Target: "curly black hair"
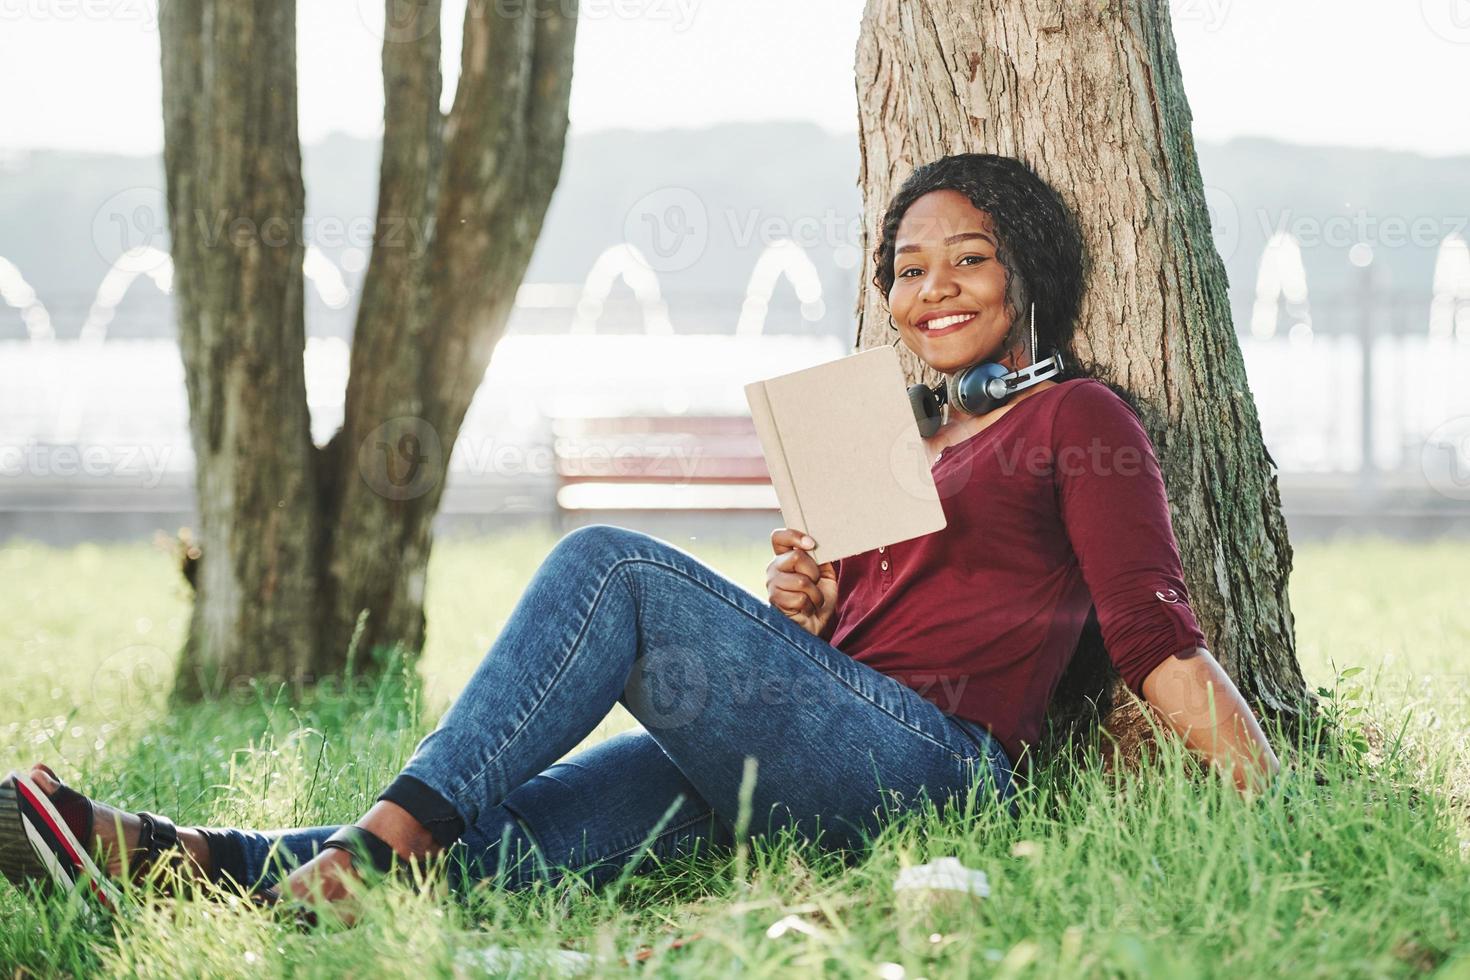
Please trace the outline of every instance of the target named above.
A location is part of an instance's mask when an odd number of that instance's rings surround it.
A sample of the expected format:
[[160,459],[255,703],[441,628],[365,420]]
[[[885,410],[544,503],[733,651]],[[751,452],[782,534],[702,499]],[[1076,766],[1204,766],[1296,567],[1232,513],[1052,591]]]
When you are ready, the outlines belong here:
[[886,299],[895,281],[895,240],[901,220],[915,200],[935,190],[953,190],[965,195],[976,208],[989,214],[998,237],[997,259],[1006,271],[1006,294],[1013,327],[1007,347],[1029,327],[1029,306],[1034,300],[1038,346],[1060,350],[1068,366],[1064,377],[1087,373],[1071,349],[1084,281],[1084,250],[1075,217],[1058,193],[1021,160],[996,154],[965,153],[947,156],[918,168],[909,176],[891,200],[883,218],[880,241],[872,254],[877,268],[872,281]]

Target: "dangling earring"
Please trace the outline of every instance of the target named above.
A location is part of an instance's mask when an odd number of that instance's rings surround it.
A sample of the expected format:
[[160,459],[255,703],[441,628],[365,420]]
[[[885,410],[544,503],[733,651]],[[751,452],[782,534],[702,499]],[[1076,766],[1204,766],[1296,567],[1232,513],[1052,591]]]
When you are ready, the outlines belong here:
[[1028,366],[1036,364],[1036,340],[1034,300],[1030,305],[1030,347],[1029,362]]

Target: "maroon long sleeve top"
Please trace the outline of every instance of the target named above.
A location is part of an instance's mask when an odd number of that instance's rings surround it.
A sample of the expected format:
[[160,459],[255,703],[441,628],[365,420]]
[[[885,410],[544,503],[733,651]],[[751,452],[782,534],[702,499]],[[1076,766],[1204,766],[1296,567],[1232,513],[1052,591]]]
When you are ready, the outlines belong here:
[[1104,383],[1082,377],[1036,393],[1018,402],[982,431],[945,449],[931,467],[948,523],[941,531],[837,561],[840,600],[828,637],[837,649],[914,689],[949,714],[984,725],[1002,744],[1018,771],[1029,772],[1047,706],[1094,606],[1109,658],[1129,688],[1142,696],[1142,682],[1163,660],[1206,644],[1188,600],[1165,490],[1151,442],[1131,408]]

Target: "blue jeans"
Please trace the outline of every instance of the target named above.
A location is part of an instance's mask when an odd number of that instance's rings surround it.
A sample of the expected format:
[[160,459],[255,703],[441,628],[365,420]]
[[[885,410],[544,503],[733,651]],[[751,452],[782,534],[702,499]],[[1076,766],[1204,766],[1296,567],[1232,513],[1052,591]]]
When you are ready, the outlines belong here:
[[[595,524],[567,533],[536,572],[502,632],[438,727],[421,742],[403,772],[432,790],[462,818],[464,833],[450,851],[449,874],[459,888],[489,878],[510,889],[575,871],[595,884],[664,859],[733,845],[746,793],[745,826],[753,836],[789,829],[816,845],[859,850],[886,819],[929,799],[941,811],[977,790],[979,805],[1004,805],[1017,814],[1010,759],[983,726],[947,714],[902,683],[852,659],[793,623],[780,611],[673,545],[640,532]],[[269,832],[226,830],[244,852],[244,885],[264,888],[291,865],[311,858],[335,826]],[[624,705],[642,725],[558,762],[603,720],[615,703]]]

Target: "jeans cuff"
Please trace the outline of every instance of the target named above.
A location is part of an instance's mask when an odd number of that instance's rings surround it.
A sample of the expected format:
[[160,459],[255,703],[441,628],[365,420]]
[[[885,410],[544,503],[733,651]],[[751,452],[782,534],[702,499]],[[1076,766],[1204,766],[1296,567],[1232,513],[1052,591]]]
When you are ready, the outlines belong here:
[[436,791],[420,780],[403,772],[396,777],[379,796],[378,800],[391,802],[402,808],[429,831],[439,847],[448,848],[462,836],[465,830],[465,823],[455,806]]
[[210,856],[212,868],[211,880],[217,883],[230,882],[247,889],[254,886],[247,864],[244,846],[238,832],[226,829],[194,828],[205,840]]

